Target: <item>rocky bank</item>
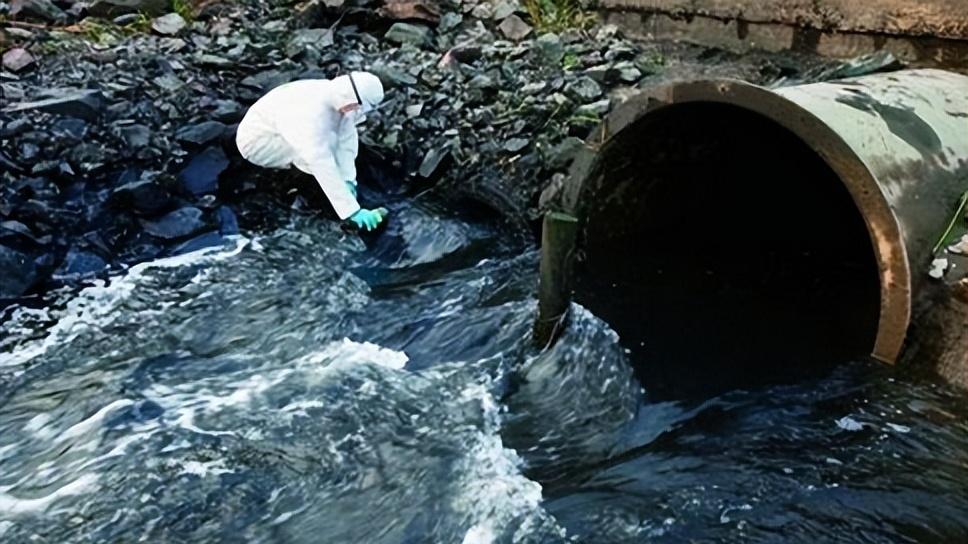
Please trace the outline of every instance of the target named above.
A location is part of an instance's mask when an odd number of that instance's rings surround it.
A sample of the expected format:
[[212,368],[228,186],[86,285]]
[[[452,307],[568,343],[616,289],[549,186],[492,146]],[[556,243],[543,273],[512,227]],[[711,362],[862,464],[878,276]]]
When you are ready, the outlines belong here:
[[733,76],[760,83],[807,76],[830,66],[803,56],[756,54],[738,57],[722,51],[679,44],[629,42],[608,26],[543,33],[532,27],[520,4],[513,2],[462,1],[276,0],[189,3],[164,0],[15,0],[1,4],[3,44],[0,215],[0,304],[41,302],[43,293],[138,262],[214,244],[241,229],[259,229],[310,206],[288,177],[247,167],[234,150],[234,131],[247,106],[272,87],[297,78],[332,77],[341,71],[361,69],[378,73],[388,88],[386,103],[369,120],[361,138],[361,181],[401,195],[430,193],[450,203],[492,210],[527,233],[539,215],[539,191],[562,177],[574,149],[612,106],[634,89],[676,77]]

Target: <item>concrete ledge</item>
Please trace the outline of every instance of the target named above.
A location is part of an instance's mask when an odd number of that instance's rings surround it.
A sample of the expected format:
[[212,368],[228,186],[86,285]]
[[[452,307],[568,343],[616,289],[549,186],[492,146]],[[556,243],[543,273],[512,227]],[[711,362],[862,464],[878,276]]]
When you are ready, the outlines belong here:
[[[914,67],[937,67],[968,72],[968,0],[918,2],[894,0],[881,0],[849,8],[825,10],[803,6],[831,4],[831,0],[804,2],[797,0],[734,0],[730,2],[719,0],[605,0],[601,5],[604,22],[617,26],[631,36],[683,41],[741,52],[757,49],[770,51],[789,50],[819,54],[835,58],[846,58],[885,49],[904,62]],[[874,7],[884,3],[914,5],[907,19],[885,13],[883,17],[875,16]],[[947,14],[937,12],[945,3],[952,6]]]

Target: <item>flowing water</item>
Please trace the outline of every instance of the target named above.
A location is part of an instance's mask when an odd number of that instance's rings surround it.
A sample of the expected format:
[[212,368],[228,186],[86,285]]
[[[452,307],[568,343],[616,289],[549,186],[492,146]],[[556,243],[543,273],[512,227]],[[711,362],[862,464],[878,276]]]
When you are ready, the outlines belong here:
[[554,349],[538,355],[528,345],[538,256],[508,242],[493,225],[449,217],[419,206],[396,214],[397,229],[367,243],[321,219],[301,216],[274,232],[226,240],[225,246],[142,264],[55,301],[45,310],[19,308],[7,312],[0,341],[0,542],[346,542],[415,543],[556,542],[968,542],[968,407],[956,394],[929,382],[901,379],[864,362],[848,365],[814,381],[732,392],[710,399],[655,403],[637,382],[614,331],[577,306],[571,325]]

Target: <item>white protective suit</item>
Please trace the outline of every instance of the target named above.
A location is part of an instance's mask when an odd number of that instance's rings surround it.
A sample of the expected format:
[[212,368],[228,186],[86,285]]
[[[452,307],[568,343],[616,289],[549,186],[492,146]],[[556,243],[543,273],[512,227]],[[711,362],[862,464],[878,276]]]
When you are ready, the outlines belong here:
[[245,159],[257,165],[272,168],[287,168],[291,165],[314,176],[340,218],[345,220],[361,208],[346,183],[356,181],[355,161],[358,151],[358,136],[356,125],[362,122],[366,113],[378,105],[384,98],[383,86],[375,75],[365,72],[352,72],[362,105],[359,110],[345,114],[338,112],[341,107],[358,103],[349,78],[346,74],[330,80],[320,79],[295,81],[275,88],[257,101],[248,111],[238,127],[236,142],[239,150]]

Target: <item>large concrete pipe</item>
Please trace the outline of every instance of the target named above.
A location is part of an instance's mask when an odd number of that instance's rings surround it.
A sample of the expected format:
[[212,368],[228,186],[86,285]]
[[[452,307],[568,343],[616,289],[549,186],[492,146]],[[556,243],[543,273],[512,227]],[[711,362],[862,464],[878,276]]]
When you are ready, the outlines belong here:
[[610,323],[640,363],[640,377],[655,390],[688,393],[697,372],[712,371],[722,387],[733,385],[731,377],[772,379],[798,369],[817,368],[868,355],[887,363],[896,361],[903,347],[915,299],[928,278],[931,251],[949,221],[960,195],[968,188],[968,77],[936,70],[912,70],[772,90],[737,81],[704,81],[679,83],[641,93],[621,104],[588,140],[564,185],[545,197],[579,221],[573,279],[574,299]]

